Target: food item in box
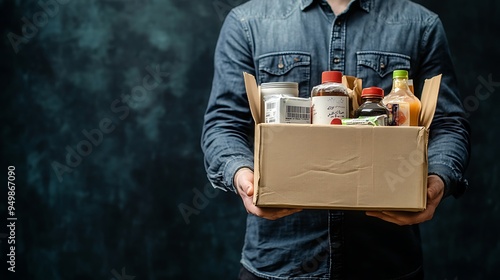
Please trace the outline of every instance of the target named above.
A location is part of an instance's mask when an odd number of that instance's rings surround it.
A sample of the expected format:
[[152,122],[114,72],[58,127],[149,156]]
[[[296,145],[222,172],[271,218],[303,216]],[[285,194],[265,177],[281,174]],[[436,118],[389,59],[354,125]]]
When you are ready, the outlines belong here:
[[[298,97],[299,90],[298,87],[298,83],[294,82],[269,82],[267,83],[263,83],[260,85],[261,91],[260,89],[261,99],[260,108],[264,108],[265,102],[268,99],[274,96],[281,96]],[[265,120],[265,110],[261,110],[261,118]]]
[[312,124],[331,124],[332,120],[336,118],[349,118],[349,105],[350,103],[347,88],[342,83],[342,73],[338,71],[324,71],[322,74],[322,84],[313,87],[311,92],[312,112],[311,111]]
[[[382,88],[376,87],[371,87],[363,89],[361,97],[363,101],[362,105],[357,109],[355,113],[355,117],[376,116],[384,115],[388,117],[389,115],[389,110],[382,104],[382,100],[384,97],[384,92]],[[385,123],[382,125],[386,125]]]
[[311,102],[309,98],[304,98],[292,97],[281,95],[274,95],[268,97],[264,103],[265,121],[267,123],[291,123],[310,124],[311,114]]
[[400,126],[418,126],[419,115],[421,108],[420,100],[410,91],[408,84],[408,71],[404,70],[395,70],[393,74],[393,86],[391,91],[383,100],[384,105],[388,108],[390,113],[389,120],[389,125]]
[[263,99],[266,100],[267,97],[275,95],[281,95],[293,97],[298,97],[298,83],[294,82],[270,82],[268,83],[262,83],[261,86],[261,94]]
[[382,126],[386,126],[387,124],[387,115],[378,115],[380,116],[359,117],[360,118],[348,119],[334,119],[331,124],[340,125],[361,125]]

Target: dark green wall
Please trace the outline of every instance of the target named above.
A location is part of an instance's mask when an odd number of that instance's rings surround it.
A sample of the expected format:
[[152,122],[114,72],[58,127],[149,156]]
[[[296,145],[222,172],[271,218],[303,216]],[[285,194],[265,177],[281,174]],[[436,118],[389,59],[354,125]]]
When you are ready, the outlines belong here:
[[[45,9],[34,1],[0,1],[1,57],[0,94],[2,135],[1,154],[2,181],[7,182],[7,165],[16,166],[16,277],[0,279],[133,279],[183,279],[230,279],[236,276],[244,231],[245,211],[236,195],[213,191],[206,179],[199,142],[202,119],[211,84],[213,50],[222,21],[229,8],[245,1],[239,0],[204,1],[156,0],[45,0],[54,4]],[[500,257],[499,150],[495,108],[499,105],[500,86],[498,29],[500,24],[500,7],[496,1],[428,1],[419,1],[440,15],[447,31],[463,97],[466,102],[473,129],[473,154],[468,174],[472,189],[460,200],[448,199],[442,203],[434,219],[422,225],[428,279],[491,279],[500,276]],[[0,272],[0,276],[6,274],[7,234],[7,189],[3,187],[0,196]],[[489,79],[494,85],[484,86]]]

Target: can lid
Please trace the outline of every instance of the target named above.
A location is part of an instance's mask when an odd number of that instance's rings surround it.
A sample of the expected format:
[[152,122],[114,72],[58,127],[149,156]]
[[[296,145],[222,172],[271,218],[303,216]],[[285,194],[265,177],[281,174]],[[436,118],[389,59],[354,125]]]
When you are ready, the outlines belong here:
[[338,83],[342,83],[342,76],[343,76],[342,72],[338,71],[326,71],[322,72],[322,83],[333,82]]
[[404,78],[408,79],[408,71],[406,70],[395,70],[393,73],[393,78]]
[[362,92],[361,97],[379,97],[383,98],[384,96],[384,91],[382,88],[378,87],[369,87],[362,90]]
[[261,86],[262,89],[272,89],[281,88],[294,89],[298,89],[298,83],[296,82],[270,82],[266,83],[262,83]]

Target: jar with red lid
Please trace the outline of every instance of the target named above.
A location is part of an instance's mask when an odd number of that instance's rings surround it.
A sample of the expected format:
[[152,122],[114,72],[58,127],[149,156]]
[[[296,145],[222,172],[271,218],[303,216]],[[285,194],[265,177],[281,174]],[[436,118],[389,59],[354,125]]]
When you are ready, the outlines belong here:
[[361,96],[363,102],[359,108],[355,111],[355,116],[356,118],[360,117],[384,115],[389,116],[389,110],[383,105],[382,101],[384,97],[384,89],[377,87],[371,87],[363,89]]
[[311,95],[312,111],[311,109],[312,124],[333,124],[336,119],[349,118],[350,101],[347,89],[342,83],[342,72],[336,71],[324,71],[322,74],[322,83],[312,88]]

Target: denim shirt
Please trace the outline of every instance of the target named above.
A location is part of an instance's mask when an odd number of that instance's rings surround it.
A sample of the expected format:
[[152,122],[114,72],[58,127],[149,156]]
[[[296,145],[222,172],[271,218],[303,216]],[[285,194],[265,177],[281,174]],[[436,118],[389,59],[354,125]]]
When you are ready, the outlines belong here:
[[[237,170],[243,167],[253,168],[253,123],[245,90],[242,73],[247,72],[255,75],[258,83],[284,81],[298,82],[300,97],[309,97],[311,88],[321,82],[321,72],[327,70],[335,70],[363,79],[363,87],[375,86],[382,87],[387,95],[392,85],[392,72],[397,69],[406,69],[414,82],[415,92],[418,98],[425,79],[443,73],[436,112],[430,130],[428,153],[429,174],[438,175],[445,182],[445,196],[452,195],[459,196],[463,191],[463,176],[469,157],[469,126],[462,106],[445,34],[438,16],[415,3],[404,0],[353,0],[345,12],[335,16],[325,1],[301,0],[253,0],[231,10],[223,24],[216,49],[213,85],[204,120],[202,143],[208,177],[214,187],[234,192],[233,179]],[[422,260],[418,226],[397,226],[355,211],[306,210],[275,221],[270,221],[251,215],[247,216],[247,229],[241,263],[255,275],[269,279],[403,278],[414,276],[421,272]]]

